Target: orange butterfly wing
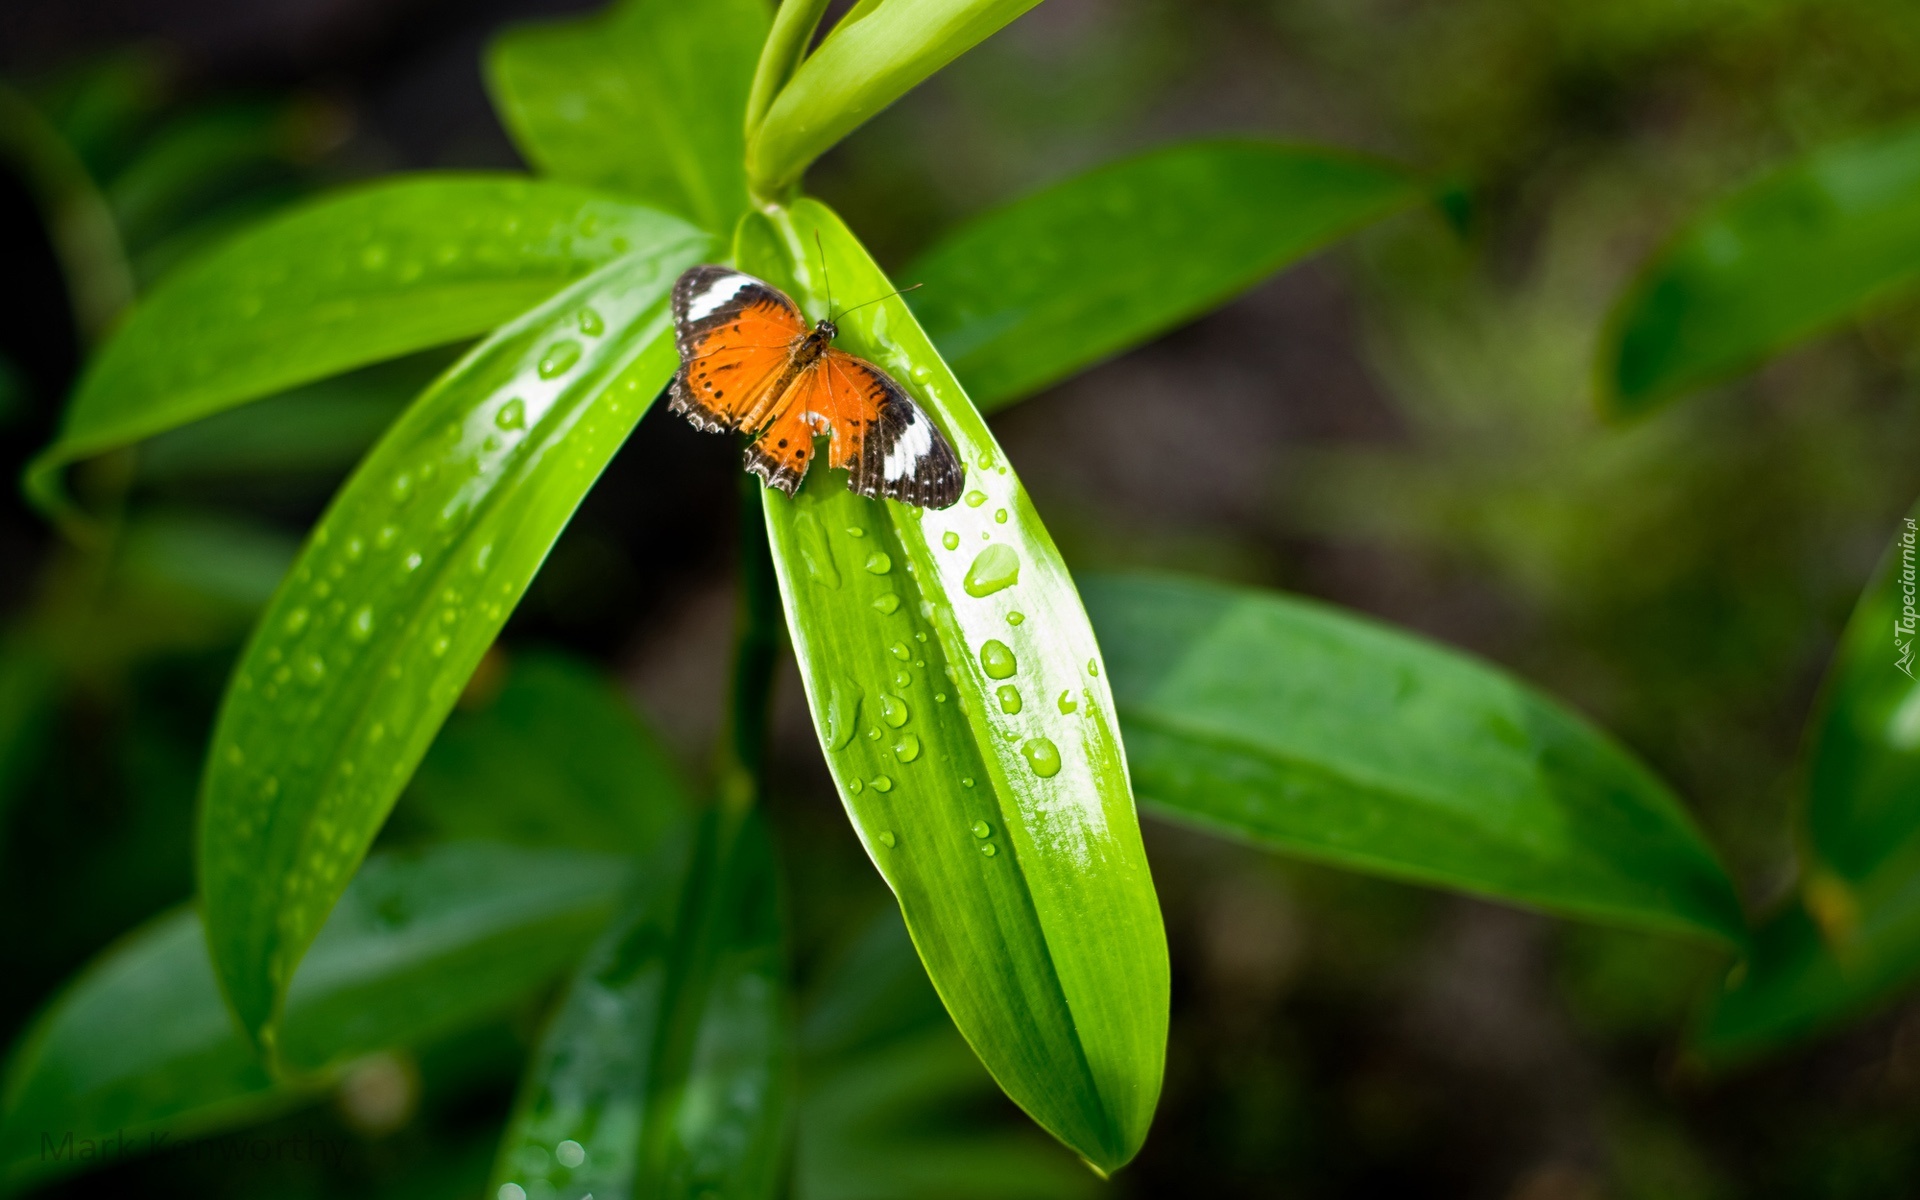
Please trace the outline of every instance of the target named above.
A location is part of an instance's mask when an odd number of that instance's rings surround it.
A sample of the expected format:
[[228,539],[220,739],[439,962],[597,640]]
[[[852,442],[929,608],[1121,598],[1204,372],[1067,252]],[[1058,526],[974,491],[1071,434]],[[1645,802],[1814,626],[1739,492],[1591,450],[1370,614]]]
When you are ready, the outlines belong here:
[[792,495],[805,475],[816,434],[830,434],[829,466],[850,470],[849,489],[864,496],[889,498],[931,509],[948,508],[959,499],[964,477],[959,461],[939,429],[891,377],[872,363],[831,348],[797,375],[774,421],[748,451],[747,468]]
[[683,363],[670,385],[670,408],[704,431],[753,431],[772,418],[796,371],[791,348],[810,328],[797,308],[779,291],[754,278],[721,266],[701,266],[685,272],[675,285],[673,299],[677,346]]

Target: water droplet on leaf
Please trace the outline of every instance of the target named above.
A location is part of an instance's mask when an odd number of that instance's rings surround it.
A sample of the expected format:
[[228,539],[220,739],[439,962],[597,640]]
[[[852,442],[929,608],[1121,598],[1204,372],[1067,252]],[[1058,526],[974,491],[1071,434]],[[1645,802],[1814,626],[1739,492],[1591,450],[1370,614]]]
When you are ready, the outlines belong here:
[[914,734],[906,734],[893,748],[895,754],[900,762],[911,762],[918,758],[921,748],[919,739]]
[[891,727],[898,728],[905,724],[909,717],[909,710],[905,701],[888,693],[880,693],[881,719]]
[[1071,714],[1077,711],[1078,706],[1077,701],[1073,699],[1071,690],[1062,690],[1058,700],[1058,709],[1063,714]]
[[891,572],[892,566],[890,557],[883,552],[876,551],[867,558],[864,565],[868,572],[875,575],[885,575]]
[[884,614],[892,614],[900,607],[900,599],[897,594],[889,592],[877,597],[872,603],[872,607]]
[[511,431],[524,429],[526,424],[524,403],[518,396],[510,399],[495,412],[494,424],[503,431]]
[[894,834],[890,831],[883,830],[878,835],[878,839],[882,845],[890,849],[896,845],[896,839]]
[[996,693],[1001,707],[1004,712],[1010,715],[1019,713],[1022,708],[1022,700],[1018,689],[1009,683],[998,688]]
[[994,544],[981,551],[969,568],[962,584],[968,595],[979,599],[1018,583],[1020,569],[1020,561],[1016,552],[1010,547],[1003,544]]
[[976,508],[984,504],[986,497],[985,493],[978,490],[972,490],[967,493],[964,498],[965,503],[970,507]]
[[992,679],[1007,679],[1017,672],[1017,660],[1012,650],[1004,643],[995,638],[986,642],[981,649],[979,657],[983,670]]
[[889,792],[892,788],[893,784],[892,780],[887,775],[880,775],[875,777],[871,782],[871,786],[877,791],[883,793]]
[[552,344],[543,355],[537,365],[538,374],[544,379],[553,379],[571,369],[578,361],[581,355],[582,349],[579,343],[571,339],[563,339]]
[[976,838],[983,839],[990,837],[993,829],[990,824],[984,820],[976,820],[971,826],[971,830]]
[[1061,768],[1061,758],[1057,747],[1049,738],[1037,737],[1029,740],[1022,745],[1021,752],[1031,770],[1037,775],[1043,778],[1049,778],[1057,775]]
[[951,550],[956,549],[960,543],[960,539],[958,533],[951,531],[947,531],[942,538],[942,543],[946,549]]

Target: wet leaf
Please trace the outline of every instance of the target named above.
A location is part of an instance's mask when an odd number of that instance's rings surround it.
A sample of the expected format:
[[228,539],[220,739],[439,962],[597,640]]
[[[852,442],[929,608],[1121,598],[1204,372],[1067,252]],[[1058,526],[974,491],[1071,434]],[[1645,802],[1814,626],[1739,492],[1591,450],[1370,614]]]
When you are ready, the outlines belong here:
[[[967,498],[938,514],[849,494],[845,474],[816,467],[796,500],[767,491],[766,518],[789,627],[825,756],[858,835],[897,898],[926,967],[955,1022],[1005,1091],[1043,1126],[1104,1171],[1123,1165],[1140,1146],[1158,1096],[1166,1034],[1168,979],[1165,943],[1097,645],[1057,551],[1002,452],[903,304],[895,297],[846,314],[841,343],[892,372],[944,431],[967,467]],[[837,297],[883,297],[892,287],[833,213],[812,200],[742,224],[738,265],[784,287],[812,312],[824,313],[817,233]]]
[[485,332],[555,293],[570,281],[630,251],[688,236],[686,226],[664,214],[567,185],[502,175],[426,175],[381,182],[323,197],[262,224],[173,275],[142,301],[90,365],[64,415],[59,437],[29,467],[29,489],[43,507],[61,508],[60,473],[69,464],[311,380]]
[[1115,691],[1137,788],[1152,811],[1199,827],[1344,867],[1475,892],[1558,912],[1625,925],[1710,936],[1739,946],[1746,936],[1741,906],[1724,869],[1679,802],[1648,770],[1603,734],[1523,685],[1454,651],[1321,605],[1275,594],[1169,577],[1119,576],[1084,580],[1087,602],[1112,663]]
[[582,966],[540,1041],[501,1149],[488,1195],[538,1194],[568,1200],[644,1197],[768,1197],[780,1178],[791,1071],[782,926],[772,846],[758,817],[727,817],[709,810],[695,835],[670,845],[642,872],[639,888]]
[[904,281],[924,285],[909,297],[916,315],[981,409],[991,412],[1217,306],[1265,277],[1358,228],[1416,202],[1423,194],[1417,180],[1393,166],[1332,149],[1245,141],[1206,141],[1176,145],[1096,168],[984,214],[944,236],[900,274]]
[[269,1050],[286,982],[478,662],[590,485],[660,390],[675,362],[665,298],[678,272],[709,253],[705,241],[677,222],[675,234],[615,261],[496,333],[457,364],[396,422],[335,499],[255,630],[223,699],[203,784],[199,834],[200,894],[217,972],[246,1030]]

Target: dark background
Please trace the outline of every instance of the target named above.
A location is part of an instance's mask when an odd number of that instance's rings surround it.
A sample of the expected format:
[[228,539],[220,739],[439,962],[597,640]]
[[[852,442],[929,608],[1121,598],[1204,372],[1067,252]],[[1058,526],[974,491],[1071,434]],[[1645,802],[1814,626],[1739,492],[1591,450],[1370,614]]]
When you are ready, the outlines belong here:
[[[1790,883],[1792,762],[1811,697],[1850,605],[1920,482],[1913,304],[1895,297],[1863,322],[1653,421],[1615,430],[1594,416],[1590,362],[1609,304],[1643,258],[1693,209],[1768,163],[1920,111],[1920,14],[1894,1],[1050,0],[824,159],[809,179],[893,268],[958,218],[1084,166],[1177,137],[1228,131],[1341,144],[1394,157],[1459,183],[1450,212],[1413,212],[1259,287],[1221,311],[997,417],[994,425],[1074,567],[1161,566],[1301,591],[1384,617],[1497,660],[1611,728],[1677,785],[1760,912]],[[1730,1078],[1706,1077],[1681,1053],[1686,1023],[1727,966],[1711,952],[1289,862],[1151,824],[1147,836],[1174,951],[1174,1020],[1165,1097],[1146,1151],[1111,1189],[1127,1196],[1791,1197],[1878,1198],[1920,1194],[1920,1010],[1905,1006]],[[325,184],[401,169],[519,165],[488,105],[477,59],[502,24],[591,6],[367,0],[10,0],[0,11],[0,73],[39,96],[103,61],[138,61],[155,116],[261,104],[281,115],[272,153],[196,207],[182,240],[152,239],[150,274],[234,222]],[[216,640],[78,696],[56,761],[9,819],[0,889],[9,929],[0,1017],[16,1029],[72,969],[133,922],[190,894],[187,842],[198,747],[234,643]],[[657,412],[647,418],[566,535],[507,634],[507,646],[558,645],[606,664],[696,773],[716,723],[729,632],[735,451]],[[351,1099],[289,1120],[346,1147],[336,1166],[243,1169],[181,1154],[74,1180],[56,1194],[466,1195],[483,1175],[527,1029],[485,1031],[416,1065],[424,1090],[397,1129],[356,1126]],[[29,190],[0,179],[0,352],[15,383],[0,414],[8,473],[48,438],[83,345]],[[773,812],[785,847],[802,977],[886,898],[844,825],[790,678],[782,693]],[[57,602],[61,562],[46,528],[9,494],[0,511],[0,603],[17,615]],[[205,494],[299,532],[338,475],[229,486]]]

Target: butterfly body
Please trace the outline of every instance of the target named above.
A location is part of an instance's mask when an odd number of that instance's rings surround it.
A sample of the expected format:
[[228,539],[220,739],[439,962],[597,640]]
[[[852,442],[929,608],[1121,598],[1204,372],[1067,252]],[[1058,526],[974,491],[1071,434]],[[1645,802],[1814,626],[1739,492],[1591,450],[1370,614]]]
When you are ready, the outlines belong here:
[[674,286],[673,307],[681,366],[670,386],[670,408],[704,430],[758,434],[746,452],[746,468],[791,496],[798,490],[810,465],[816,436],[828,435],[828,465],[850,471],[849,490],[935,509],[951,506],[960,495],[965,474],[945,437],[898,383],[880,368],[832,346],[839,329],[830,318],[809,325],[796,305],[776,288],[749,275],[721,266],[698,266],[684,273]]

